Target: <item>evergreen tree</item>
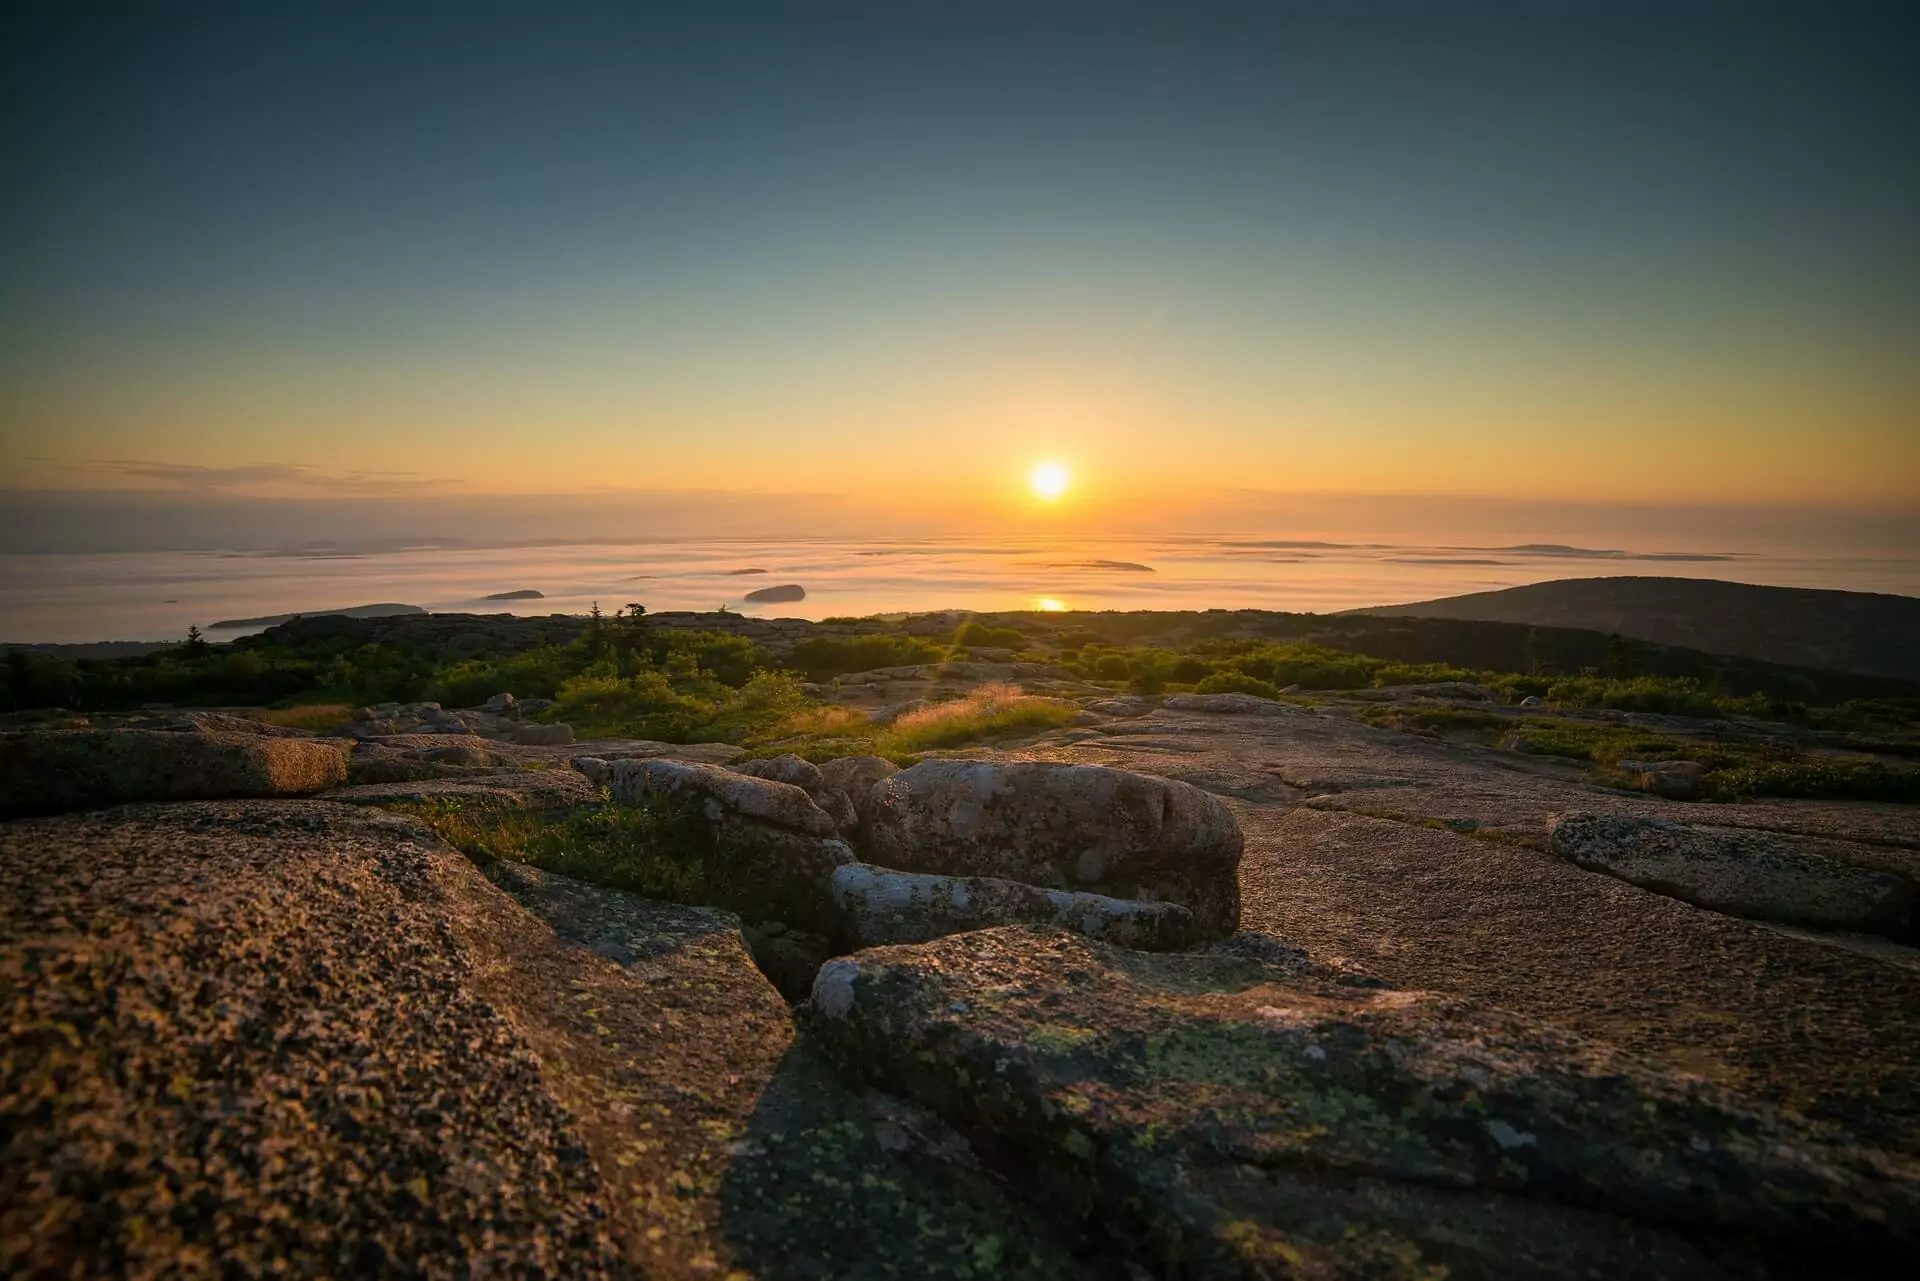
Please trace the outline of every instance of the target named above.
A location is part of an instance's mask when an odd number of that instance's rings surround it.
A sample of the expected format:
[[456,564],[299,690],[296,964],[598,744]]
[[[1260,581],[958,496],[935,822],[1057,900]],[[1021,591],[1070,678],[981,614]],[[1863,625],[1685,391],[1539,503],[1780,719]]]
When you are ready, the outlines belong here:
[[616,649],[622,656],[646,652],[649,647],[651,630],[645,619],[646,611],[644,605],[630,601],[618,617],[614,644]]
[[597,661],[606,656],[609,646],[604,617],[596,599],[591,605],[586,626],[581,637],[582,647],[589,661]]

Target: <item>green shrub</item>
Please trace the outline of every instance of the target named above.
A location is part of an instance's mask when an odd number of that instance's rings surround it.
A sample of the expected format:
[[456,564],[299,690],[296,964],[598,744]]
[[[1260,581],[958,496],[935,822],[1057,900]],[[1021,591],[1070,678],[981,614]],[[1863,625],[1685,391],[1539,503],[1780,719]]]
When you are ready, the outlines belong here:
[[1235,670],[1215,673],[1207,676],[1195,685],[1195,691],[1202,694],[1225,693],[1243,693],[1271,699],[1279,698],[1279,688],[1269,682]]
[[888,634],[847,638],[815,637],[794,644],[786,663],[788,667],[805,672],[811,680],[822,681],[837,676],[884,667],[916,665],[940,660],[944,655],[941,648],[920,638]]
[[1712,694],[1690,678],[1639,677],[1620,679],[1584,675],[1557,679],[1548,686],[1545,701],[1558,706],[1588,709],[1607,709],[1721,719],[1741,703]]
[[1297,685],[1304,689],[1328,690],[1366,688],[1371,684],[1374,672],[1385,665],[1382,661],[1310,644],[1268,644],[1257,645],[1221,662],[1220,669],[1236,671],[1279,687]]
[[556,698],[562,684],[582,669],[583,658],[579,653],[547,645],[507,657],[465,659],[440,670],[428,688],[426,696],[449,707],[471,707],[498,693],[508,692],[520,697]]
[[1011,628],[995,628],[971,620],[958,628],[952,643],[957,647],[980,647],[1019,650],[1026,646],[1026,637],[1020,632]]
[[630,736],[671,741],[686,741],[691,734],[711,720],[717,709],[715,702],[679,691],[665,674],[649,670],[629,677],[601,674],[582,674],[563,683],[555,705],[546,715],[546,719],[568,722],[580,737]]
[[741,741],[769,731],[790,721],[814,706],[802,689],[799,677],[791,672],[762,671],[754,674],[739,691],[710,706],[706,722],[691,732],[695,741]]
[[1377,688],[1455,681],[1480,683],[1484,673],[1440,663],[1411,664],[1403,663],[1387,663],[1374,670],[1370,683]]
[[671,667],[676,661],[723,684],[737,689],[746,686],[758,671],[771,666],[773,657],[765,648],[744,637],[714,632],[694,632],[660,629],[654,634],[667,636],[663,655],[656,651],[656,663]]
[[1720,798],[1765,797],[1920,802],[1920,770],[1891,768],[1875,760],[1803,760],[1759,762],[1716,771],[1708,777],[1713,794]]

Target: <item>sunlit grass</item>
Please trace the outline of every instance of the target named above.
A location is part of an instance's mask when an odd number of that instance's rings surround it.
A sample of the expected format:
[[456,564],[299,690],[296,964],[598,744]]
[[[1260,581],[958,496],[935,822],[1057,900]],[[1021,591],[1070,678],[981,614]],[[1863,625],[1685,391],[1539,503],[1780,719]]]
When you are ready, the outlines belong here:
[[878,737],[884,749],[895,752],[911,752],[976,743],[994,737],[1061,726],[1072,720],[1078,708],[1066,701],[1027,694],[1018,686],[999,682],[980,685],[960,698],[904,713]]
[[862,734],[869,730],[871,722],[868,714],[857,709],[839,705],[814,705],[793,712],[764,737],[774,739],[797,736],[849,736]]

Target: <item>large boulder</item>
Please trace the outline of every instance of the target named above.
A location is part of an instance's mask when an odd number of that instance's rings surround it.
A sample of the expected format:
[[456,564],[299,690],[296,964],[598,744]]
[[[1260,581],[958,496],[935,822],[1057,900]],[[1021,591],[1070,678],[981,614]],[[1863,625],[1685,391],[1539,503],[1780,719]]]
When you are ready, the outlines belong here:
[[467,864],[409,823],[346,806],[312,802],[152,807],[0,827],[0,863],[7,879],[0,977],[11,1019],[0,1100],[11,1178],[0,1217],[10,1270],[49,1274],[155,1274],[197,1257],[255,1273],[296,1270],[468,1272],[563,1267],[581,1276],[612,1275],[619,1262],[598,1202],[604,1189],[529,1045],[489,1003],[453,933],[456,906],[501,897]]
[[1696,762],[1683,760],[1640,761],[1622,759],[1616,766],[1617,771],[1634,779],[1640,790],[1673,800],[1695,800],[1703,790],[1704,767]]
[[744,761],[730,767],[735,773],[780,782],[799,787],[811,795],[824,789],[826,785],[821,769],[816,765],[790,753],[768,758],[763,758]]
[[347,747],[338,741],[213,731],[169,731],[134,729],[33,730],[0,733],[0,815],[56,812],[142,801],[294,796],[316,793],[347,781]]
[[1197,938],[1191,911],[1176,903],[1139,901],[1042,887],[997,878],[948,876],[906,872],[857,863],[836,868],[831,881],[832,896],[842,919],[842,936],[852,948],[923,941],[990,926],[1025,923],[1055,924],[1123,946],[1148,950],[1183,948]]
[[858,826],[858,817],[845,790],[828,784],[820,767],[794,754],[784,754],[774,757],[744,761],[730,767],[734,772],[800,787],[834,822],[837,832],[850,836]]
[[830,1276],[981,1277],[983,1241],[1007,1276],[1086,1276],[1033,1211],[1005,1197],[935,1119],[903,1103],[872,1101],[845,1087],[795,1034],[785,1005],[751,964],[729,913],[659,903],[502,862],[497,886],[415,823],[322,801],[254,802],[143,807],[0,826],[0,994],[6,1052],[0,1055],[0,1266],[12,1276],[147,1275],[216,1270],[256,1275],[820,1278]]
[[741,774],[720,766],[644,758],[606,762],[605,786],[615,801],[633,805],[667,804],[698,820],[711,844],[705,855],[718,864],[712,883],[726,905],[753,919],[772,918],[813,933],[831,934],[836,920],[828,884],[834,868],[856,861],[833,819],[799,786]]
[[819,766],[823,781],[827,788],[840,791],[848,798],[855,822],[847,831],[856,837],[865,824],[870,813],[875,784],[901,770],[898,765],[882,757],[869,755],[831,759]]
[[349,778],[355,784],[387,784],[466,776],[478,771],[511,767],[515,763],[511,757],[501,754],[491,741],[471,735],[418,734],[362,739],[349,760]]
[[803,789],[792,784],[745,775],[728,768],[699,763],[654,759],[608,761],[607,783],[615,800],[635,805],[661,796],[691,798],[715,824],[759,824],[817,837],[832,837],[836,831],[831,818],[817,807]]
[[1732,1097],[1693,1077],[1667,1076],[1597,1045],[1432,993],[1396,990],[1284,955],[1132,953],[1058,930],[1006,927],[830,960],[817,975],[806,1019],[848,1068],[932,1109],[1028,1177],[1064,1224],[1097,1224],[1153,1274],[1198,1277],[1574,1277],[1883,1276],[1920,1267],[1920,1169]]
[[1548,825],[1550,850],[1575,864],[1714,911],[1783,923],[1868,932],[1906,940],[1920,931],[1920,890],[1906,876],[1857,865],[1818,851],[1818,843],[1754,830],[1672,822],[1639,816],[1583,813],[1559,816]]
[[1111,768],[1038,762],[992,763],[935,759],[893,774],[873,786],[862,839],[867,861],[899,870],[1010,879],[1050,888],[1078,889],[1114,897],[1169,901],[1189,908],[1202,935],[1232,932],[1240,911],[1237,872],[1243,841],[1235,820],[1218,799],[1188,784]]

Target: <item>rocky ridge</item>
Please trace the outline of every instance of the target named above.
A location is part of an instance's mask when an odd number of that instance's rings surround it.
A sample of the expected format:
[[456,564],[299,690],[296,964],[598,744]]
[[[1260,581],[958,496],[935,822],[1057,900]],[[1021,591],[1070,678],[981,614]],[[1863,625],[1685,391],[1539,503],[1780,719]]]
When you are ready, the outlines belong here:
[[[225,1261],[373,1274],[472,1270],[743,1277],[1180,1275],[1198,1277],[1873,1276],[1920,1260],[1920,954],[1906,948],[1920,844],[1909,807],[1829,802],[1700,803],[1606,788],[1556,762],[1368,726],[1339,707],[1226,695],[1115,698],[1083,696],[1079,722],[1019,747],[897,768],[878,758],[740,760],[736,747],[516,742],[528,699],[374,709],[332,740],[171,713],[171,728],[23,732],[0,756],[16,791],[61,732],[111,744],[170,739],[167,771],[136,763],[76,801],[181,800],[0,825],[0,864],[19,891],[4,909],[7,1158],[0,1195],[10,1271],[144,1271]],[[738,911],[664,904],[505,862],[472,863],[384,805],[575,812],[604,803],[676,806],[738,875]],[[266,770],[273,800],[189,801],[259,776],[208,774],[238,740],[249,763],[291,744],[339,765],[323,778]],[[1474,689],[1431,687],[1387,695],[1423,705],[1481,706]]]

